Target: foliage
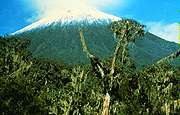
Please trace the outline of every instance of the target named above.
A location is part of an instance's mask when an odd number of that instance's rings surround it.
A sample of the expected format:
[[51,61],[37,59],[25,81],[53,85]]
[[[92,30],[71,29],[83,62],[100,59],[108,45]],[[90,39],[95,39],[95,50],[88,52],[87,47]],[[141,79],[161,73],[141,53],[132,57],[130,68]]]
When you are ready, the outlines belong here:
[[111,25],[111,30],[115,33],[117,37],[116,38],[124,40],[129,42],[132,41],[134,42],[136,38],[140,38],[139,37],[144,35],[144,28],[145,26],[134,20],[130,19],[121,19],[123,20],[113,22]]
[[[56,115],[74,115],[79,114],[83,115],[90,114],[94,115],[102,113],[103,105],[103,96],[108,92],[111,97],[110,104],[110,114],[120,114],[125,115],[132,114],[165,114],[164,107],[167,104],[172,106],[174,101],[180,99],[180,93],[177,91],[179,87],[180,69],[173,67],[168,63],[164,62],[150,65],[140,70],[136,70],[132,60],[127,54],[126,57],[126,63],[115,63],[114,67],[114,71],[112,75],[110,74],[111,70],[112,59],[106,60],[100,60],[92,58],[101,64],[105,75],[102,77],[100,72],[95,67],[97,63],[92,63],[92,65],[76,66],[69,66],[50,61],[46,61],[33,58],[27,48],[30,41],[24,39],[10,38],[1,38],[0,41],[0,114],[9,115],[18,114],[49,115],[47,114]],[[171,114],[179,113],[178,106],[176,110],[171,109]],[[136,25],[137,23],[133,21],[132,23]],[[131,38],[134,39],[130,33]],[[127,27],[131,29],[131,26]]]

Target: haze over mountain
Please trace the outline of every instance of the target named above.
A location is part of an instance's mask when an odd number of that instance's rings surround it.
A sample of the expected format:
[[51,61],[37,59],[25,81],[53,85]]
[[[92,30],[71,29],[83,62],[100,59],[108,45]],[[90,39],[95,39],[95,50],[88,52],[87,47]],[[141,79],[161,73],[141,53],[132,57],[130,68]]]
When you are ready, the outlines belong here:
[[[44,18],[10,35],[21,37],[19,38],[27,38],[31,40],[31,44],[28,50],[32,51],[33,56],[40,58],[44,58],[57,61],[62,62],[69,64],[79,64],[88,63],[89,60],[84,53],[80,42],[79,29],[83,30],[86,42],[89,48],[90,52],[97,56],[97,57],[102,59],[109,58],[113,53],[116,41],[112,32],[110,29],[110,23],[114,21],[121,20],[121,18],[101,12],[97,10],[82,11],[76,10],[68,10],[61,12],[55,16]],[[176,51],[179,47],[179,45],[175,43],[166,41],[148,32],[144,37],[139,39],[133,44],[129,44],[130,54],[133,59],[134,59],[137,66],[142,66],[147,64],[151,64],[160,59]]]

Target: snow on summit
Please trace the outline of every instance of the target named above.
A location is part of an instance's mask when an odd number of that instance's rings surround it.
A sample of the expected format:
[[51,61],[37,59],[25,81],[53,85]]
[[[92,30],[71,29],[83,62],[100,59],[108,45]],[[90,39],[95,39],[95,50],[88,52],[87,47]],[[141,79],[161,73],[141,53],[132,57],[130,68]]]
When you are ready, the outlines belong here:
[[86,10],[82,11],[78,10],[71,10],[61,11],[55,14],[56,15],[51,15],[41,19],[38,21],[24,28],[13,33],[11,34],[13,35],[25,32],[26,31],[32,30],[32,29],[44,27],[55,23],[56,24],[60,23],[63,24],[82,23],[80,22],[85,21],[89,23],[90,24],[97,22],[100,23],[105,21],[107,23],[114,21],[120,20],[121,18],[115,16],[99,11],[95,9],[91,10]]

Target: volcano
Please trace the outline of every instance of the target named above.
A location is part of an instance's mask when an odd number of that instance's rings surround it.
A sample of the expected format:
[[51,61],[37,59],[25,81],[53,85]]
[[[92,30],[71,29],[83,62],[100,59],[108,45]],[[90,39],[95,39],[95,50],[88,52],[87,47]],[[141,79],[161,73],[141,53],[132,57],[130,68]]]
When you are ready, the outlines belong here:
[[[115,47],[116,41],[112,32],[110,29],[110,24],[114,21],[121,20],[121,18],[108,14],[95,10],[91,10],[87,12],[72,10],[66,10],[68,11],[61,12],[56,16],[49,16],[38,21],[10,35],[15,36],[21,38],[27,38],[31,40],[31,43],[28,49],[32,52],[33,56],[37,58],[41,58],[51,60],[68,64],[85,64],[90,62],[85,53],[84,54],[80,40],[79,29],[83,30],[86,42],[89,49],[91,53],[97,56],[98,58],[103,59],[109,58],[113,53]],[[144,37],[140,38],[136,42],[129,45],[130,56],[134,59],[137,66],[141,66],[153,63],[177,50],[179,47],[179,45],[175,43],[166,41],[152,34],[147,32]]]

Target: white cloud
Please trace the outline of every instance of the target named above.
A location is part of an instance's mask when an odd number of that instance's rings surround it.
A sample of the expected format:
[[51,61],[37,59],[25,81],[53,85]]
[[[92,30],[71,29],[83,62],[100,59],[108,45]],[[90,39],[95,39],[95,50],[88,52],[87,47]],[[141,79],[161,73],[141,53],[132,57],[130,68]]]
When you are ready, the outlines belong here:
[[166,40],[171,41],[178,43],[180,42],[179,37],[178,39],[179,35],[179,24],[177,23],[164,24],[163,22],[148,22],[150,23],[146,23],[148,31]]
[[52,15],[57,15],[58,13],[58,12],[66,10],[74,10],[74,9],[82,11],[86,11],[88,9],[100,9],[106,7],[113,7],[119,5],[117,6],[121,6],[121,4],[123,4],[125,0],[30,0],[33,7],[35,7],[38,11],[38,13],[40,16],[41,17]]
[[[93,4],[93,6],[95,6],[97,8],[107,7],[107,6],[113,7],[113,6],[122,5],[125,2],[125,0],[91,0],[91,4]],[[90,0],[89,0],[90,1]],[[127,0],[126,1],[127,1]]]

